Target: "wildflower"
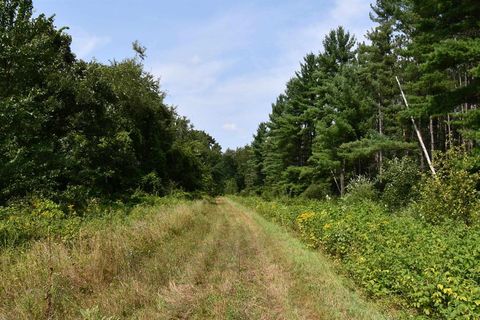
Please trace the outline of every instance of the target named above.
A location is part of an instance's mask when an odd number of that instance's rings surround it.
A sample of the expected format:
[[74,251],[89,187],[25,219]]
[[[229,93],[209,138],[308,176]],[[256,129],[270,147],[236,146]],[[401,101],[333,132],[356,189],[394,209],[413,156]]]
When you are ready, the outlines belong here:
[[309,220],[315,216],[315,213],[311,211],[306,211],[298,216],[297,220],[299,221],[297,222],[303,222]]

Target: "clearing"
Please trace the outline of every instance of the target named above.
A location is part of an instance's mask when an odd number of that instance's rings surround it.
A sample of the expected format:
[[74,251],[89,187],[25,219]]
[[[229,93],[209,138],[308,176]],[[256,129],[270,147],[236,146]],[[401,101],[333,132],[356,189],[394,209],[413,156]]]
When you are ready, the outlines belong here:
[[80,234],[73,244],[66,245],[59,242],[39,241],[22,253],[11,251],[0,254],[0,319],[244,319],[387,319],[372,302],[366,302],[354,289],[349,281],[335,272],[332,262],[320,253],[307,248],[285,230],[229,199],[221,198],[214,203],[199,201],[168,207],[151,207],[151,213],[128,225],[118,226],[86,235]]

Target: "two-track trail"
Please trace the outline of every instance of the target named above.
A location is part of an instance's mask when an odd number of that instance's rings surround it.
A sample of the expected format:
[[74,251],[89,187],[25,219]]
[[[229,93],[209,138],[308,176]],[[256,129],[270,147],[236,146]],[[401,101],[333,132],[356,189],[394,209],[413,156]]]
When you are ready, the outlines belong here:
[[[347,280],[335,273],[332,263],[320,253],[308,249],[282,228],[267,221],[257,214],[226,198],[220,198],[214,203],[202,201],[181,205],[124,227],[114,228],[68,248],[58,244],[49,249],[54,258],[53,305],[52,318],[63,319],[298,319],[385,319],[371,302],[367,302],[357,294]],[[9,266],[1,265],[0,319],[45,319],[45,270],[44,245],[40,242],[19,257],[11,258]],[[30,274],[28,284],[20,279]],[[7,258],[3,256],[2,263],[6,263]]]

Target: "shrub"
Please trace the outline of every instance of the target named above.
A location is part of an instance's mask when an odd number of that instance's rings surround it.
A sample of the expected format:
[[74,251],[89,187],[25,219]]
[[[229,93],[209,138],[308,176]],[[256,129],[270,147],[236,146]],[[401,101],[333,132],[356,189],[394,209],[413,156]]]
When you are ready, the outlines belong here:
[[435,177],[431,176],[424,176],[420,190],[420,197],[417,203],[413,206],[413,210],[422,218],[431,223],[440,223],[447,219],[451,219],[464,222],[470,225],[479,221],[480,207],[480,193],[476,188],[480,181],[480,174],[477,172],[470,172],[472,162],[470,158],[462,153],[458,150],[451,150],[444,154],[440,154],[435,162],[437,174]]
[[357,201],[368,200],[372,200],[376,198],[376,191],[373,182],[369,179],[361,175],[351,180],[346,189],[347,192],[346,197],[351,200]]
[[233,177],[232,179],[228,179],[225,183],[225,184],[224,192],[227,194],[236,194],[238,191],[237,183],[235,179]]
[[324,199],[328,196],[330,195],[330,187],[329,185],[325,183],[321,184],[322,183],[317,183],[315,184],[311,184],[301,195],[301,197],[308,199],[318,199],[316,200]]
[[67,229],[63,227],[65,220],[67,216],[60,206],[51,200],[34,197],[33,198],[17,201],[11,204],[7,207],[0,208],[0,246],[12,246],[17,245],[32,239],[37,239],[51,235],[59,234],[67,238],[78,223],[78,218],[72,217]]
[[92,197],[94,193],[90,187],[79,185],[68,185],[65,191],[60,194],[59,198],[63,203],[67,203],[73,205],[78,208],[82,208],[86,206],[88,201]]
[[480,309],[480,226],[469,227],[462,223],[450,221],[444,224],[434,225],[422,221],[410,215],[392,215],[381,206],[371,201],[365,201],[353,203],[349,201],[272,201],[268,202],[257,198],[239,198],[238,200],[251,207],[267,218],[297,231],[304,242],[311,248],[320,247],[326,252],[342,261],[342,265],[355,281],[362,286],[373,297],[391,298],[395,305],[399,302],[409,309],[417,309],[420,319],[479,319]]
[[164,191],[161,179],[158,177],[157,173],[153,171],[148,174],[143,176],[140,181],[140,185],[142,190],[149,193],[156,195],[158,195]]
[[379,183],[384,186],[381,198],[390,210],[392,210],[404,207],[409,203],[411,199],[415,199],[417,197],[418,193],[415,187],[418,183],[421,177],[421,173],[418,165],[413,159],[406,157],[400,158],[402,159],[396,158],[385,162],[385,166],[383,171],[378,178]]

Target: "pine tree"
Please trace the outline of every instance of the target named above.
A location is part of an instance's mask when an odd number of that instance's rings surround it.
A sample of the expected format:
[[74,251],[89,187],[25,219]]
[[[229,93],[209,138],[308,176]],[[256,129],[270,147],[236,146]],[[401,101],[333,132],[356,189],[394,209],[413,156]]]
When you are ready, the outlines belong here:
[[[480,3],[474,0],[452,1],[422,1],[414,0],[412,10],[416,16],[415,31],[413,35],[411,47],[414,56],[420,64],[420,76],[416,84],[417,88],[422,89],[426,97],[422,102],[427,113],[435,115],[450,115],[464,121],[460,130],[463,135],[460,142],[465,142],[465,138],[473,138],[478,137],[479,124],[475,119],[479,119],[477,107],[480,100],[480,27],[477,20],[480,15]],[[470,147],[473,141],[469,141]]]

